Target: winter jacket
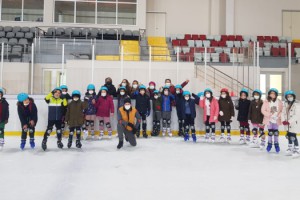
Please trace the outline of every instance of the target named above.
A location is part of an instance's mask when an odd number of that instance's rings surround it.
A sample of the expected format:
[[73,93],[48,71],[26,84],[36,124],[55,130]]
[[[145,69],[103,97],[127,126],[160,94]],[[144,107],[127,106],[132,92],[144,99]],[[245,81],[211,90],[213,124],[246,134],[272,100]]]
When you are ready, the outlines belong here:
[[187,115],[185,111],[186,111],[186,103],[187,103],[189,107],[191,112],[191,116],[192,118],[196,118],[196,108],[194,99],[192,99],[190,98],[187,102],[184,98],[182,102],[181,100],[181,113],[182,119],[186,119],[186,115]]
[[128,131],[132,131],[132,129],[129,125],[128,127],[128,123],[132,123],[136,128],[138,127],[140,123],[141,117],[138,111],[133,107],[129,110],[125,110],[125,108],[120,106],[118,114],[118,119],[119,123],[123,125]]
[[108,94],[112,96],[113,97],[117,97],[117,94],[115,86],[112,84],[105,84],[104,86],[108,88]]
[[153,112],[162,111],[162,98],[160,95],[157,99],[153,98],[152,100],[152,104]]
[[222,116],[219,114],[218,120],[221,121],[229,122],[231,119],[231,118],[235,116],[234,107],[232,100],[230,99],[220,97],[219,102],[218,100],[219,105],[219,109],[220,113],[221,111],[223,112],[223,116]]
[[139,113],[142,114],[150,114],[151,105],[150,104],[150,97],[147,95],[146,94],[142,95],[139,93],[136,95],[131,96],[136,100],[136,106],[135,106]]
[[183,119],[184,115],[183,117],[182,104],[182,103],[186,101],[185,100],[181,92],[180,94],[176,94],[175,97],[176,108],[177,114],[178,119]]
[[62,120],[63,113],[64,107],[68,106],[67,105],[67,101],[64,97],[64,99],[58,98],[54,98],[54,97],[51,91],[45,98],[45,100],[48,104],[48,120]]
[[[218,122],[219,110],[219,105],[217,100],[213,97],[211,102],[210,103],[210,118],[209,122],[211,123],[215,122],[216,123]],[[203,121],[205,122],[207,119],[207,108],[205,104],[206,98],[202,99],[200,99],[200,101],[199,106],[204,109],[203,116]],[[217,119],[214,119],[215,118]]]
[[2,99],[0,99],[0,108],[1,110],[0,114],[1,112],[0,119],[0,123],[8,121],[9,115],[9,105],[5,98],[2,97]]
[[96,115],[96,110],[95,106],[92,102],[94,99],[96,102],[97,98],[96,94],[91,95],[88,93],[86,93],[84,99],[86,102],[87,100],[88,105],[86,109],[84,110],[84,114],[87,115]]
[[167,95],[169,96],[164,95],[160,96],[162,97],[162,111],[165,112],[171,112],[172,110],[172,102],[174,102],[175,98],[173,95]]
[[238,109],[238,115],[237,120],[240,122],[248,122],[248,116],[250,104],[250,100],[246,99],[243,99],[239,98],[241,99],[237,100],[235,107],[237,111]]
[[[69,103],[69,102],[72,98],[69,94],[69,93],[65,94],[66,95],[62,94],[61,96],[61,99],[66,99],[68,103]],[[67,107],[63,107],[63,116],[65,116],[67,111]]]
[[127,98],[131,98],[127,95],[123,95],[125,96],[118,95],[118,108],[122,107],[124,104],[124,100]]
[[154,93],[155,89],[151,89],[149,87],[146,91],[146,93],[150,98],[151,100],[154,96]]
[[[262,107],[261,111],[264,116],[263,123],[264,125],[268,125],[271,119],[272,113],[271,114],[270,102],[267,100],[265,100]],[[276,101],[278,101],[278,110],[277,119],[276,121],[277,125],[281,125],[282,123],[281,119],[281,115],[283,110],[283,104],[281,100],[277,99]]]
[[285,102],[284,104],[283,115],[284,121],[288,121],[289,123],[289,125],[286,125],[285,128],[286,128],[288,132],[295,133],[299,133],[300,131],[298,128],[299,119],[297,118],[296,111],[298,106],[298,102],[295,101],[290,108],[288,102]]
[[253,124],[262,124],[263,122],[263,117],[264,117],[261,111],[262,106],[264,101],[260,100],[257,102],[256,100],[252,100],[250,104],[248,116],[248,118],[251,122]]
[[30,97],[30,101],[29,105],[25,106],[24,105],[23,103],[19,102],[17,104],[18,115],[21,123],[21,126],[28,125],[31,120],[33,120],[35,124],[37,124],[38,118],[38,113],[37,108],[35,104],[33,99],[31,98]]
[[97,101],[95,105],[95,107],[97,110],[96,116],[103,117],[110,117],[110,113],[114,113],[114,107],[113,98],[109,95],[105,97],[100,96]]
[[81,127],[84,123],[84,109],[86,109],[88,105],[88,102],[86,101],[84,102],[80,100],[76,101],[71,101],[69,105],[68,106],[67,112],[65,117],[65,121],[68,123],[69,127]]

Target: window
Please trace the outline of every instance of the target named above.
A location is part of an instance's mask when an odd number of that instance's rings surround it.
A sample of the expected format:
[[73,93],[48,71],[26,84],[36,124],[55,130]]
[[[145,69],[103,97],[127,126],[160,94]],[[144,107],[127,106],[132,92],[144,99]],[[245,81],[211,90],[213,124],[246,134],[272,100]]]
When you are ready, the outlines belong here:
[[6,21],[36,21],[41,22],[43,21],[44,5],[44,0],[2,0],[1,15],[1,20]]
[[78,23],[101,24],[110,24],[114,25],[117,24],[132,25],[136,25],[137,0],[55,0],[54,16],[54,22],[65,23]]

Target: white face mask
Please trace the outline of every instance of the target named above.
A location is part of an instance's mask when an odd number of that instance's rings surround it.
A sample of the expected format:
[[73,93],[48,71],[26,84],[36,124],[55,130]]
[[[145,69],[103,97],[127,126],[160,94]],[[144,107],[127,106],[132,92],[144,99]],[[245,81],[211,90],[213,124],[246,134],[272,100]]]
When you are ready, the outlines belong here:
[[188,101],[189,99],[188,95],[187,97],[186,95],[185,100]]
[[180,94],[180,91],[178,90],[176,90],[176,94]]
[[101,96],[104,97],[108,94],[105,93],[101,93]]
[[125,92],[120,92],[120,95],[123,95],[121,96],[125,95]]
[[205,95],[207,97],[205,98],[210,98],[211,96],[211,94],[209,93]]
[[288,101],[292,102],[294,99],[293,97],[289,97],[288,99],[287,97]]
[[23,103],[24,106],[28,106],[30,104],[28,103]]
[[156,88],[152,85],[150,85],[149,88],[153,90],[154,89]]
[[172,84],[170,83],[165,83],[166,86],[170,86]]
[[62,92],[63,95],[66,95],[68,93],[66,92]]
[[93,90],[89,90],[88,92],[89,94],[93,94],[95,92]]
[[128,110],[132,107],[130,105],[126,105],[124,106],[126,110]]
[[124,87],[126,87],[126,83],[124,83],[120,84]]
[[153,98],[158,99],[158,96],[156,95],[153,96],[155,97]]
[[133,84],[133,88],[135,89],[139,86],[137,84]]
[[74,97],[73,99],[74,101],[78,101],[80,99],[78,97]]
[[260,97],[261,96],[255,95],[254,98],[256,100],[258,100]]
[[168,91],[164,91],[164,95],[168,96],[167,95],[170,93]]
[[226,94],[222,94],[221,96],[222,98],[226,98],[227,95]]
[[2,96],[0,96],[0,101],[2,98]]

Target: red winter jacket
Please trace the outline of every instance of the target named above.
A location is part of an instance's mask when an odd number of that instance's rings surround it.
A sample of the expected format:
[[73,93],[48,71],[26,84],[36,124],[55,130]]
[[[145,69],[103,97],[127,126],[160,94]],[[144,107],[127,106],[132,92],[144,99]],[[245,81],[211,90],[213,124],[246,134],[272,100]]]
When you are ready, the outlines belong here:
[[109,95],[105,97],[100,96],[97,101],[95,105],[95,107],[97,110],[96,116],[101,117],[110,117],[110,113],[114,113],[114,107],[113,98]]

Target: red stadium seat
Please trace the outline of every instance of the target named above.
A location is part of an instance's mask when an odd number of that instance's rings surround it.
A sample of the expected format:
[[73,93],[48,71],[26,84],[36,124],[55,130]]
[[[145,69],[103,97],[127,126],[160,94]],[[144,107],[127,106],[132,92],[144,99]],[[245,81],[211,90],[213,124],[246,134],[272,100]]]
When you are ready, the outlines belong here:
[[264,47],[264,41],[263,40],[259,40],[259,47]]
[[220,53],[220,59],[222,63],[228,63],[228,55],[225,53]]
[[236,41],[244,41],[243,36],[241,35],[237,35],[236,37]]
[[277,36],[272,36],[272,42],[279,42],[279,37]]
[[180,46],[188,46],[188,44],[187,40],[180,40]]
[[196,53],[204,53],[205,52],[205,48],[203,47],[199,47],[195,49]]
[[235,47],[231,48],[231,53],[239,53],[239,48]]
[[271,51],[272,56],[277,57],[279,56],[279,48],[273,48],[272,46]]
[[226,46],[226,41],[225,40],[221,40],[219,43],[219,46],[222,47],[226,47],[227,45]]
[[180,41],[178,40],[172,40],[172,46],[180,46]]
[[214,40],[212,40],[210,44],[211,47],[218,47],[219,46],[219,42]]
[[200,40],[200,39],[199,35],[193,34],[192,36],[192,40]]
[[225,43],[228,39],[227,35],[221,35],[221,41],[225,41]]
[[271,36],[265,36],[265,42],[271,42],[272,40]]
[[283,57],[287,56],[286,48],[279,48],[279,52],[281,57]]
[[215,53],[215,48],[207,48],[207,53]]
[[236,39],[234,35],[229,35],[228,38],[229,41],[235,41],[235,39]]
[[257,41],[264,41],[265,40],[264,36],[257,36]]
[[201,40],[206,40],[206,35],[200,35],[199,38]]
[[185,35],[184,39],[187,40],[192,40],[192,36],[189,34],[185,34]]

